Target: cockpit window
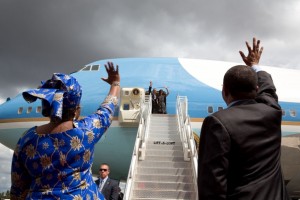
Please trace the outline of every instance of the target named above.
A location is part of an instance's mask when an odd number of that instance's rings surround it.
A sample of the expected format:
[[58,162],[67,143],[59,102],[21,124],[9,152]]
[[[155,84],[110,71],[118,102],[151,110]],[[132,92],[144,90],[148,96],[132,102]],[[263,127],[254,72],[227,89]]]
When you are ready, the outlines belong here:
[[23,110],[23,107],[19,107],[18,112],[18,114],[22,114]]
[[90,71],[91,66],[87,66],[83,68],[82,71]]
[[94,71],[98,71],[99,69],[99,65],[92,65],[92,66],[91,70]]
[[82,71],[98,71],[100,66],[101,65],[87,65],[89,66],[85,66],[85,67],[80,70]]

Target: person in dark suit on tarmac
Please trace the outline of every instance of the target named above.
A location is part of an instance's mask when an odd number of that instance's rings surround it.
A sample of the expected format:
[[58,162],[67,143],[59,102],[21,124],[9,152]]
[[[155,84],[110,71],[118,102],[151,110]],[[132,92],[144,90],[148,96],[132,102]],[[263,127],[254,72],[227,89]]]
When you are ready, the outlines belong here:
[[205,118],[202,126],[198,162],[198,190],[199,200],[237,199],[250,200],[282,200],[289,199],[285,186],[280,162],[281,142],[281,123],[282,111],[279,105],[275,87],[272,80],[271,75],[261,69],[258,65],[263,49],[260,45],[260,41],[253,37],[253,48],[246,42],[248,53],[247,57],[240,50],[240,55],[247,66],[243,65],[234,66],[228,70],[224,76],[223,83],[222,96],[228,107],[228,108],[217,112]]
[[100,178],[95,181],[98,186],[100,191],[104,196],[106,200],[118,200],[120,191],[120,187],[118,185],[118,181],[109,178],[110,169],[108,164],[104,163],[103,162],[100,166],[99,170]]

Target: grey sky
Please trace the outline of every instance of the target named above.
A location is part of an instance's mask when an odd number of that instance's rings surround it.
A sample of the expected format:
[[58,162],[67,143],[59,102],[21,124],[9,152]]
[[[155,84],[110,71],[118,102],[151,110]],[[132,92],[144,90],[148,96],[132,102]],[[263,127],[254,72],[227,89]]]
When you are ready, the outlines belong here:
[[91,62],[101,59],[124,57],[179,57],[241,62],[237,50],[245,50],[244,41],[256,36],[261,40],[265,49],[261,63],[281,67],[300,68],[300,59],[298,55],[300,51],[300,29],[298,25],[300,21],[300,2],[296,0],[278,1],[280,0],[248,1],[228,0],[224,1],[214,0],[207,1],[201,0],[182,1],[176,0],[112,0],[108,1],[98,0],[53,0],[49,1],[27,0],[0,0],[0,64],[1,68],[0,89],[0,102],[9,97],[14,97],[18,93],[28,87],[36,87],[43,80],[49,78],[53,72],[59,72],[70,73]]
[[[0,78],[0,104],[8,97],[13,97],[26,88],[35,87],[43,80],[48,79],[53,72],[70,73],[91,62],[102,59],[125,57],[180,57],[240,62],[239,50],[247,51],[244,44],[245,40],[251,41],[253,36],[260,38],[265,49],[261,60],[261,64],[282,67],[296,68],[300,69],[300,27],[300,0],[263,0],[246,0],[211,0],[207,1],[201,0],[118,0],[53,0],[49,1],[33,0],[0,0],[0,65],[1,69]],[[9,183],[9,176],[11,153],[6,154],[7,150],[0,145],[0,173],[1,182]]]

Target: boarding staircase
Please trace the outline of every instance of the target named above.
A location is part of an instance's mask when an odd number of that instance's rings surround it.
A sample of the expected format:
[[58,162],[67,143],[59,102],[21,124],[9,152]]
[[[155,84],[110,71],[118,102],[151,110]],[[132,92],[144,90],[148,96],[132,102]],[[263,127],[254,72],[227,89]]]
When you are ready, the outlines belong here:
[[151,114],[151,96],[146,96],[145,101],[142,105],[141,110],[141,117],[137,136],[126,186],[124,200],[133,200],[146,199],[151,200],[166,199],[170,200],[177,199],[197,200],[197,152],[189,119],[187,112],[187,97],[177,97],[177,115],[155,114]]

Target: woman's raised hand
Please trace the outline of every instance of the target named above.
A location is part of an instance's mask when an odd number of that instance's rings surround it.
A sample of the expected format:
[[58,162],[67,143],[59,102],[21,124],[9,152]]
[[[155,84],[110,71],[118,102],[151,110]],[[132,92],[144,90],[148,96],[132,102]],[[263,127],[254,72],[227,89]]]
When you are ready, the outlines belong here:
[[111,85],[114,83],[118,83],[119,85],[120,80],[119,69],[118,71],[118,66],[117,64],[115,69],[113,62],[112,64],[112,62],[108,62],[108,63],[104,65],[106,69],[108,76],[108,78],[100,78],[104,81]]

